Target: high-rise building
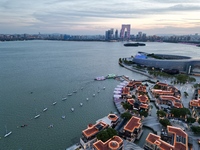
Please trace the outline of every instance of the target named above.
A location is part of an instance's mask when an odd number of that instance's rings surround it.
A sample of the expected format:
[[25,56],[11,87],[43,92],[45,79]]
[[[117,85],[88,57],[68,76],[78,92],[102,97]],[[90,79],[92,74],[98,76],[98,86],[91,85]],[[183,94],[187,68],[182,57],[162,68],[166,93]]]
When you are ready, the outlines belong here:
[[118,30],[116,30],[115,33],[115,39],[118,39]]
[[105,35],[105,39],[108,40],[112,40],[114,37],[114,29],[109,29],[111,30],[106,31]]
[[120,38],[123,39],[130,39],[130,31],[131,25],[129,24],[122,24],[122,27],[120,33]]

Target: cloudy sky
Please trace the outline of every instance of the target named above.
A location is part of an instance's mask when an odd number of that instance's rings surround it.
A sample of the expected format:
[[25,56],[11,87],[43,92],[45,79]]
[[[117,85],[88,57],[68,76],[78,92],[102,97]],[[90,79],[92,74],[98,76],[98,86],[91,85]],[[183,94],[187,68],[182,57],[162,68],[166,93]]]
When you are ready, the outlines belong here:
[[131,34],[137,34],[139,30],[148,34],[148,35],[159,34],[175,34],[179,35],[200,33],[200,0],[0,0],[0,34],[29,33],[62,33],[75,35],[80,34],[90,35],[99,34],[103,35],[107,29],[113,28],[120,30],[122,24],[131,24]]

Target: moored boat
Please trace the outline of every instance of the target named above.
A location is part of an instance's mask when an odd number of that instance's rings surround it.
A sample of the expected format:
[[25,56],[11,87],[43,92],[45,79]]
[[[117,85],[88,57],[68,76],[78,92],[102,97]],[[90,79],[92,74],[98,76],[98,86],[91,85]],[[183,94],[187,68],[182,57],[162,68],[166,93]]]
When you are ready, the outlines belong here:
[[63,100],[61,101],[64,101],[68,99],[65,97],[61,99]]
[[34,117],[36,119],[40,117],[40,114],[39,114]]
[[8,133],[4,135],[5,138],[12,134],[12,131],[8,132]]
[[12,134],[12,131],[8,132],[7,129],[7,127],[5,125],[6,133],[4,136],[5,138]]
[[107,79],[103,76],[99,76],[101,77],[97,77],[93,80],[101,81]]
[[47,111],[48,108],[44,108],[43,111],[43,112]]
[[74,110],[74,108],[71,108],[72,113]]
[[69,93],[68,96],[72,96],[72,93]]

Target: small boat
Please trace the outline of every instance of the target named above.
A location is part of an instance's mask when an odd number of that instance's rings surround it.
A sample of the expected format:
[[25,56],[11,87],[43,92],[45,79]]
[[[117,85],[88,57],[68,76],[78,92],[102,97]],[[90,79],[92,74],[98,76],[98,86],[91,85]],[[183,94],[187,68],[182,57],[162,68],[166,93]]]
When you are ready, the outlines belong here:
[[71,108],[72,113],[74,110],[74,108]]
[[74,90],[73,93],[77,93],[77,90]]
[[43,111],[43,112],[47,111],[48,108],[44,108]]
[[103,90],[105,90],[105,87],[103,87]]
[[9,136],[11,133],[12,135],[12,131],[11,131],[4,135],[5,138]]
[[34,119],[36,119],[40,117],[40,114],[37,114],[37,109],[36,112],[36,116],[35,114]]
[[61,101],[64,101],[68,99],[65,97],[61,99],[63,100]]
[[65,115],[64,116],[63,114],[62,119],[65,119]]
[[89,99],[90,98],[86,98],[87,102]]
[[39,114],[34,117],[36,119],[40,117],[40,114]]
[[99,76],[101,77],[97,77],[93,80],[101,81],[107,79],[103,76]]
[[69,93],[68,96],[72,96],[72,93]]
[[81,90],[83,90],[83,87],[81,87]]
[[12,131],[8,132],[7,131],[7,127],[5,125],[6,130],[6,134],[4,136],[5,138],[12,134]]
[[80,106],[83,106],[83,103],[80,103]]
[[50,128],[54,127],[53,126],[53,124],[51,124],[47,127]]
[[93,94],[93,97],[95,97],[95,94]]
[[20,127],[25,127],[29,125],[23,124],[25,125],[21,125]]
[[53,105],[56,105],[57,103],[58,102],[53,102]]

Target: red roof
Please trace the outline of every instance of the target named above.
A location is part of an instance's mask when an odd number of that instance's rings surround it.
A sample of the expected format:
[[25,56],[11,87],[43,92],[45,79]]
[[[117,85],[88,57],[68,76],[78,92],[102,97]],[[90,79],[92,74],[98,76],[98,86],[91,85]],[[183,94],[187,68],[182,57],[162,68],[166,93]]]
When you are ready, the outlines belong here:
[[[161,140],[160,136],[156,135],[152,133],[151,133],[147,136],[146,141],[154,145],[156,145],[162,150],[187,150],[188,148],[188,136],[182,129],[175,127],[171,126],[167,126],[167,128],[168,132],[173,134],[174,136],[174,145],[172,145],[162,140]],[[182,138],[185,138],[185,143],[187,144],[185,144],[181,142],[176,141],[177,136]]]
[[130,81],[128,84],[128,86],[132,87],[136,85],[141,85],[143,83],[140,81]]
[[139,97],[138,95],[138,100],[143,103],[147,103],[148,101],[148,97],[145,95],[140,95]]
[[99,128],[98,130],[97,125],[100,125],[104,128],[106,128],[108,125],[105,123],[101,121],[96,124],[95,125],[89,124],[87,129],[83,130],[82,132],[85,137],[88,138],[94,135],[99,132]]
[[155,84],[158,84],[156,85],[164,86],[168,86],[168,84],[159,82]]
[[114,114],[109,114],[108,117],[111,121],[115,121],[114,122],[118,120],[118,116]]
[[140,85],[137,89],[138,92],[146,92],[146,86],[142,85]]
[[148,104],[145,104],[141,103],[140,106],[140,108],[148,109]]
[[128,131],[132,133],[133,132],[135,128],[139,128],[141,125],[140,120],[141,122],[141,119],[137,117],[133,116],[132,117],[124,127],[124,130]]
[[100,150],[116,150],[121,147],[122,143],[123,145],[123,140],[118,136],[113,136],[113,137],[105,142],[103,142],[100,140],[99,140],[92,145],[95,147],[95,149]]
[[200,107],[200,99],[196,100],[191,100],[190,102],[190,106],[199,107]]
[[174,95],[174,92],[172,91],[163,90],[157,89],[152,89],[152,91],[151,89],[152,93],[162,95]]
[[127,101],[129,104],[134,105],[135,100],[133,99],[127,99]]
[[130,88],[129,87],[125,87],[123,88],[122,89],[122,94],[129,94],[130,92]]

